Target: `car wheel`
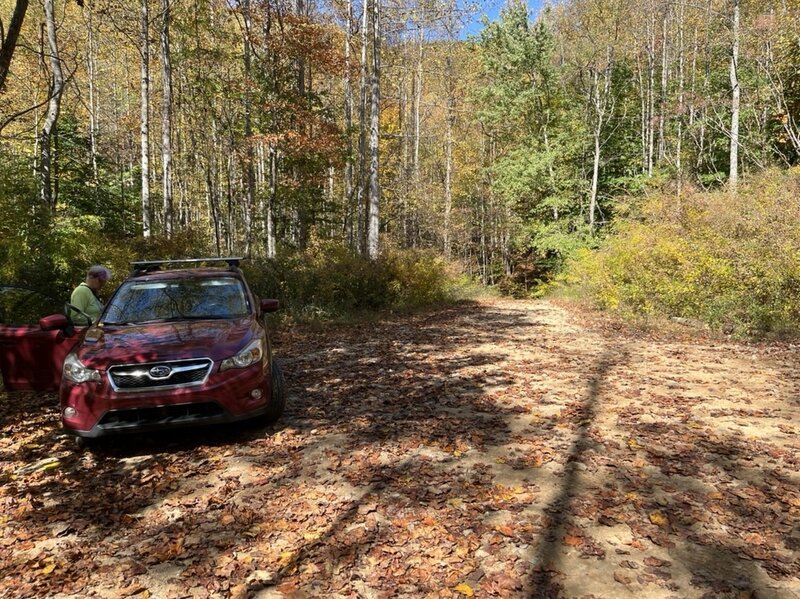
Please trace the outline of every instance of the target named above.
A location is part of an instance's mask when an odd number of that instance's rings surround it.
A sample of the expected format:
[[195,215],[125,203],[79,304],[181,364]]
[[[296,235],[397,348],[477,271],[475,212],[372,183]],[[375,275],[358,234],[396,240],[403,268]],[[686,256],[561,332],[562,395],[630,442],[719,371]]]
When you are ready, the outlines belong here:
[[271,366],[271,395],[269,404],[263,418],[266,423],[272,423],[279,419],[283,413],[286,403],[284,377],[281,369],[277,361],[273,360]]
[[97,448],[98,444],[98,440],[94,438],[90,438],[78,436],[75,436],[74,439],[75,443],[75,447],[80,451],[90,451]]

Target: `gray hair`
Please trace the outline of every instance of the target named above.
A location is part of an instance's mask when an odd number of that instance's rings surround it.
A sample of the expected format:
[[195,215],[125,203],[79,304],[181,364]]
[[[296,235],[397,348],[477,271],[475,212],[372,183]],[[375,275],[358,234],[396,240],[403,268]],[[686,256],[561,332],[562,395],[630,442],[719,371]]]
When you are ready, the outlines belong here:
[[87,273],[87,277],[97,278],[101,279],[105,281],[109,280],[112,276],[111,270],[104,266],[100,265],[93,265],[88,269]]

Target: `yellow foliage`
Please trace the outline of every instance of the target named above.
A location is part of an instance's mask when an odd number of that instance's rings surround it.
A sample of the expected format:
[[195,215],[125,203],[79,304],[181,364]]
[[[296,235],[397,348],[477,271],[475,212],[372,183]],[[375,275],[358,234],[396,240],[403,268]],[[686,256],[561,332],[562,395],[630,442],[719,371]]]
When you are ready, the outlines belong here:
[[565,281],[589,297],[601,308],[632,316],[676,316],[698,319],[719,330],[747,335],[766,332],[791,330],[800,324],[800,201],[800,175],[790,172],[768,171],[743,186],[734,198],[726,191],[708,193],[690,192],[679,199],[665,195],[655,196],[642,206],[640,218],[619,224],[615,232],[599,250],[579,252],[570,267]]

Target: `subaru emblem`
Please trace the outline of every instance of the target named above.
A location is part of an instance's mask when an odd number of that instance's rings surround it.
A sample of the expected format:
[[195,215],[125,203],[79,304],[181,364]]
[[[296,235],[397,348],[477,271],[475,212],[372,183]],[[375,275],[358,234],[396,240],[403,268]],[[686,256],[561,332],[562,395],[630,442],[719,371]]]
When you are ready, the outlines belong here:
[[170,367],[162,365],[152,367],[149,371],[150,376],[155,379],[163,379],[169,377],[172,371]]

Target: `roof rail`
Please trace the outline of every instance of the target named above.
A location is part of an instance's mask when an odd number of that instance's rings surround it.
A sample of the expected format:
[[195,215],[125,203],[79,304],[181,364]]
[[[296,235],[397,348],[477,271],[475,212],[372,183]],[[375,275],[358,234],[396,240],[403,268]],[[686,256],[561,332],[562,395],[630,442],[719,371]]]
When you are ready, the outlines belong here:
[[239,264],[243,257],[207,257],[205,258],[181,259],[147,260],[143,261],[134,261],[130,263],[133,268],[132,276],[138,276],[161,269],[162,265],[170,264],[199,264],[211,262],[227,262],[229,270],[238,271]]

